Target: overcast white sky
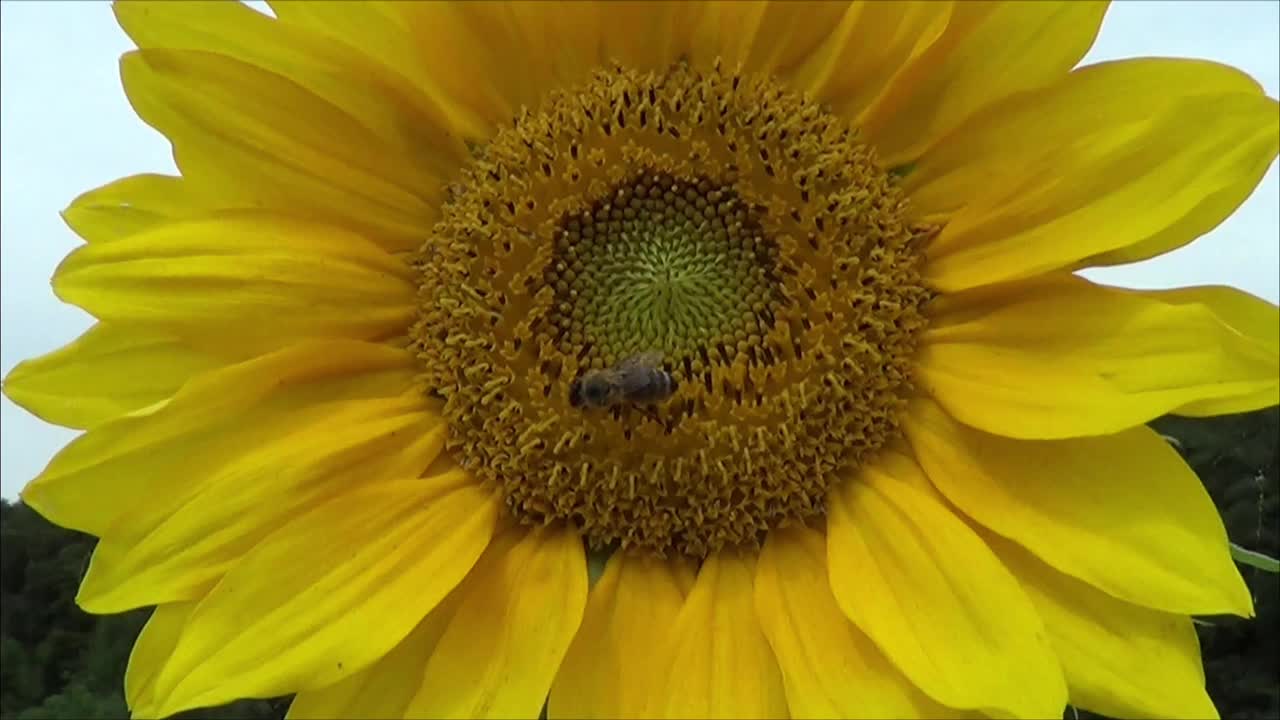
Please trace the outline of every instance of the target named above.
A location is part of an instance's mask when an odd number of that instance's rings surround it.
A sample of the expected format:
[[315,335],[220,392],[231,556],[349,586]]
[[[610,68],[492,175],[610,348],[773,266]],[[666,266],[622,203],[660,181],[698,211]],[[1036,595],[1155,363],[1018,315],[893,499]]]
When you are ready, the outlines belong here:
[[[57,215],[77,194],[123,176],[141,172],[175,172],[167,143],[133,115],[120,87],[116,58],[131,47],[105,3],[5,0],[0,3],[0,237],[0,375],[7,374],[18,361],[57,348],[90,326],[89,317],[79,310],[59,303],[50,291],[49,278],[58,261],[80,242]],[[1280,5],[1275,0],[1209,2],[1117,2],[1111,7],[1098,42],[1085,62],[1144,55],[1200,57],[1233,64],[1256,76],[1273,98],[1280,92]],[[1274,302],[1280,298],[1280,184],[1274,164],[1259,189],[1231,219],[1193,245],[1145,264],[1092,273],[1098,280],[1137,287],[1163,287],[1203,283],[1230,283]],[[4,399],[0,411],[0,493],[11,499],[75,433],[40,422]]]

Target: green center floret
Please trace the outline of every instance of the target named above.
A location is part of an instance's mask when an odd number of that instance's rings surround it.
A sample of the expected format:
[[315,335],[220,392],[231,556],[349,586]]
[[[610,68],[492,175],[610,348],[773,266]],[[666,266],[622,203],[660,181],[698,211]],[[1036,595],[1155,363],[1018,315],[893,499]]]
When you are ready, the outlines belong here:
[[777,248],[766,241],[752,213],[734,192],[704,179],[694,183],[659,174],[645,174],[621,184],[605,201],[566,222],[546,281],[557,290],[557,307],[561,309],[554,321],[570,341],[589,347],[589,364],[598,368],[643,351],[661,350],[674,364],[704,348],[726,343],[733,348],[759,334],[763,312],[778,300],[777,281],[772,270]]

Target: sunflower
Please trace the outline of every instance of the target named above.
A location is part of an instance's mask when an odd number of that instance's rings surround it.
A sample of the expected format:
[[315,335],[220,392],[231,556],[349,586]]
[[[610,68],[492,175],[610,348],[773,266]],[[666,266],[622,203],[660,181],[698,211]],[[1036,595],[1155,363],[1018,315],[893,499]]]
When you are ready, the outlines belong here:
[[23,492],[22,499],[55,523],[100,537],[77,601],[94,614],[157,606],[135,646],[124,682],[133,715],[147,718],[243,698],[295,694],[289,717],[536,717],[545,706],[550,717],[1060,717],[1066,703],[1114,716],[1211,716],[1191,615],[1253,612],[1218,515],[1194,474],[1145,422],[1166,413],[1203,416],[1264,408],[1280,400],[1278,308],[1227,286],[1139,292],[1091,283],[1075,271],[1142,260],[1185,245],[1223,220],[1249,195],[1278,153],[1278,105],[1246,74],[1212,62],[1151,57],[1075,68],[1099,31],[1103,3],[273,3],[270,17],[238,3],[126,2],[114,12],[138,48],[120,61],[124,87],[139,116],[170,139],[181,176],[135,175],[79,196],[64,217],[85,242],[57,268],[52,288],[98,321],[68,347],[18,366],[4,384],[9,397],[46,420],[83,430]]

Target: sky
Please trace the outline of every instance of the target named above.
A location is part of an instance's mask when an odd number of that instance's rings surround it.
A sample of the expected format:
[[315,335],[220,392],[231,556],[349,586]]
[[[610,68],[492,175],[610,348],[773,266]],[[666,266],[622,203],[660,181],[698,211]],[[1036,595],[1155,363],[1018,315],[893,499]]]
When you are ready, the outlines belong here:
[[[0,1],[0,205],[0,374],[7,374],[20,360],[48,352],[72,340],[90,325],[90,318],[77,308],[61,304],[53,295],[48,281],[58,262],[80,242],[57,215],[77,194],[124,176],[144,172],[175,172],[167,142],[134,116],[120,86],[116,60],[132,47],[104,2]],[[1115,2],[1108,13],[1099,38],[1085,62],[1147,55],[1197,57],[1231,64],[1252,74],[1273,98],[1280,94],[1280,4],[1276,0]],[[1147,288],[1212,283],[1232,284],[1276,303],[1280,298],[1280,180],[1274,163],[1259,188],[1237,213],[1211,233],[1174,253],[1137,265],[1088,272],[1090,278],[1111,284]],[[3,398],[0,404],[0,494],[11,499],[75,433],[43,423]]]

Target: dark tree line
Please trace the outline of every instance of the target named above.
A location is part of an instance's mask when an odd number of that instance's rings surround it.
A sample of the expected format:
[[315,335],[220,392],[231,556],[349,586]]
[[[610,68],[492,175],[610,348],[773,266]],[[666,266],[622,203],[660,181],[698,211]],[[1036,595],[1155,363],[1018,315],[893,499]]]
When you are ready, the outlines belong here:
[[[131,646],[151,611],[139,610],[112,616],[91,616],[79,610],[73,599],[93,546],[92,537],[51,525],[21,503],[0,503],[0,718],[19,720],[127,718],[122,691],[124,670]],[[1280,558],[1280,408],[1206,420],[1169,417],[1152,424],[1161,432],[1176,439],[1180,450],[1204,480],[1225,519],[1232,540],[1245,547]],[[1209,624],[1199,626],[1209,690],[1224,718],[1260,719],[1280,717],[1280,577],[1252,568],[1242,569],[1254,595],[1258,618],[1250,622],[1236,618],[1205,618]],[[284,718],[288,699],[246,700],[221,707],[182,713],[183,718]]]

